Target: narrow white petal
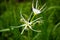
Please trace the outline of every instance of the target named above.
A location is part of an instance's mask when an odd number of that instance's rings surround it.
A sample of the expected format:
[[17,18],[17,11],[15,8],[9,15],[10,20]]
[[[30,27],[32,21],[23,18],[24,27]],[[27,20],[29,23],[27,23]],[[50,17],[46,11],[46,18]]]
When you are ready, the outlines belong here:
[[36,19],[31,22],[33,23],[42,18],[43,17],[40,17]]
[[25,26],[21,33],[22,35],[24,31],[27,27],[28,26],[26,26]]
[[34,0],[32,2],[32,8],[34,8]]
[[31,28],[33,27],[29,26],[29,28],[33,31],[38,32],[42,32],[39,30],[35,30]]
[[41,10],[46,6],[46,2],[40,9]]
[[38,0],[36,0],[36,9],[38,6]]
[[46,7],[41,11],[42,12],[46,10]]
[[23,29],[21,33],[22,35],[25,29]]
[[28,19],[29,22],[33,13],[31,13]]
[[23,17],[21,13],[20,12],[21,17],[24,21],[26,23],[27,22],[24,17]]
[[18,26],[11,26],[10,25],[11,29],[18,28],[25,26],[25,24]]

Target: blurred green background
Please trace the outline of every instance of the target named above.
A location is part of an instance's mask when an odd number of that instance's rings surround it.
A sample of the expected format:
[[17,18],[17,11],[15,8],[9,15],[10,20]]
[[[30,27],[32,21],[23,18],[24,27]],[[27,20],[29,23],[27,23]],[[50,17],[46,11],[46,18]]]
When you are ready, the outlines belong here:
[[[45,6],[47,6],[46,10],[37,16],[42,16],[44,21],[44,24],[40,25],[35,24],[37,25],[36,27],[34,26],[35,29],[37,26],[39,27],[38,30],[39,28],[42,32],[41,33],[37,33],[32,31],[29,32],[25,31],[22,35],[20,34],[22,30],[22,28],[17,28],[13,30],[4,32],[0,32],[0,40],[60,40],[60,0],[39,0],[40,5],[41,7],[44,3],[48,4]],[[32,6],[31,8],[32,2],[32,0],[0,0],[0,30],[8,28],[10,28],[10,26],[17,26],[22,24],[20,21],[21,17],[20,16],[20,9],[22,9],[22,13],[25,18],[28,19],[28,18],[32,11]],[[27,34],[30,33],[29,35]],[[32,32],[32,33],[31,34],[31,32]]]

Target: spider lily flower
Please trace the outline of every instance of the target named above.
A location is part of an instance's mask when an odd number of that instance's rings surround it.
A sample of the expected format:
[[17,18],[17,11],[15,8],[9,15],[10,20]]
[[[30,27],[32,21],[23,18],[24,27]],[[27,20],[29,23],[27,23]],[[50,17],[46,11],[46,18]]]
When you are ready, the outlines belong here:
[[33,10],[34,14],[38,14],[42,12],[41,11],[37,9],[33,8]]
[[21,15],[23,14],[20,14],[22,19],[23,19],[24,23],[24,25],[23,23],[24,27],[21,33],[22,35],[23,33],[23,32],[29,28],[30,29],[33,31],[37,32],[41,32],[41,30],[34,30],[32,27],[32,23],[33,25],[36,21],[37,23],[37,20],[41,19],[41,17],[34,20],[30,22],[25,20],[25,18]]
[[[37,8],[38,7],[38,0],[36,0],[36,8],[34,8],[34,0],[33,0],[33,2],[32,2],[32,10],[33,10],[34,14],[40,14],[41,12],[45,10],[44,6],[45,7],[46,3],[40,9]],[[43,8],[44,8],[44,9]],[[43,9],[43,10],[42,9]]]

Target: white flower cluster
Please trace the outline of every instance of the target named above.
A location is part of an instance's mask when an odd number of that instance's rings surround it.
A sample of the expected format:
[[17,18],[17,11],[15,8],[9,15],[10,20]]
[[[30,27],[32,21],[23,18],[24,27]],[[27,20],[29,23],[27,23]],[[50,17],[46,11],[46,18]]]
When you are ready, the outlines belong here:
[[[24,23],[23,25],[24,27],[21,33],[22,35],[25,29],[26,31],[28,28],[32,30],[33,31],[37,32],[41,32],[41,30],[35,30],[32,28],[32,24],[34,24],[38,22],[38,20],[42,18],[43,17],[40,17],[34,20],[29,22],[30,17],[31,17],[31,14],[30,16],[28,19],[28,20],[27,22],[21,13],[20,11],[20,15]],[[33,0],[32,5],[32,10],[34,13],[34,15],[38,14],[42,12],[42,9],[45,10],[43,9],[46,4],[43,5],[40,9],[40,11],[37,7],[38,7],[38,0],[36,0],[36,4],[36,8],[34,8],[34,0]],[[30,18],[32,19],[34,17]]]
[[32,31],[39,32],[41,32],[41,30],[35,30],[32,28],[32,24],[34,24],[38,22],[36,21],[42,18],[43,17],[40,17],[30,22],[25,20],[23,16],[21,15],[23,14],[20,14],[22,19],[24,23],[22,26],[25,26],[21,33],[22,35],[25,29],[26,31],[29,27]]
[[[32,20],[35,16],[34,16],[31,18],[32,14],[30,16],[28,19],[28,22],[27,19],[26,21],[22,14],[20,10],[20,15],[22,19],[22,21],[25,23],[21,25],[16,27],[17,26],[11,26],[11,30],[13,30],[15,28],[24,27],[21,33],[22,35],[24,31],[24,30],[31,29],[33,31],[37,32],[41,32],[41,30],[35,30],[31,27],[33,26],[37,23],[39,23],[38,19],[39,20],[43,17],[40,17],[32,21],[29,21],[31,19]],[[44,9],[43,8],[45,7],[46,3],[40,8],[40,11],[37,7],[38,7],[38,0],[36,0],[36,4],[36,8],[34,8],[34,0],[33,0],[32,5],[32,9],[34,13],[34,15],[36,15],[41,13]],[[10,29],[3,29],[5,30],[0,30],[0,32],[5,31],[10,31]],[[42,22],[44,21],[39,21]],[[42,9],[43,9],[43,10],[42,11]],[[33,24],[33,25],[32,26],[32,24]]]

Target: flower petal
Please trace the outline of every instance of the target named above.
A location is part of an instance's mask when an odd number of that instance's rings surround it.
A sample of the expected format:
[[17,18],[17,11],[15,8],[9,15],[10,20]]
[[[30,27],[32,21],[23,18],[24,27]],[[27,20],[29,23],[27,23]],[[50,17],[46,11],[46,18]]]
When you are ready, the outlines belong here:
[[22,35],[24,31],[26,28],[27,30],[27,26],[25,26],[21,33]]
[[33,27],[29,26],[29,28],[33,31],[37,32],[41,32],[41,30],[35,30],[31,28]]

